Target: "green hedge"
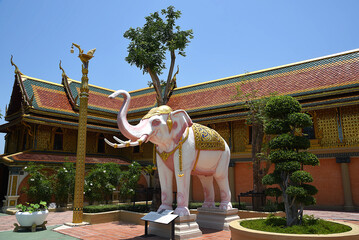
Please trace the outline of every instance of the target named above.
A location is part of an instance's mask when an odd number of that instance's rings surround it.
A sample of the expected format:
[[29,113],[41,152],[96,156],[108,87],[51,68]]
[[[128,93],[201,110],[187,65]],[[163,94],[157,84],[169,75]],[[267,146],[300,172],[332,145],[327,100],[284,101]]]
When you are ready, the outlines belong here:
[[95,205],[85,206],[83,211],[86,213],[96,213],[110,211],[120,210],[124,210],[136,212],[149,212],[150,204],[147,206],[144,204],[136,204],[134,207],[132,203],[131,204],[111,205]]
[[[114,205],[95,205],[85,206],[83,210],[84,213],[96,213],[109,211],[122,210],[145,213],[150,211],[151,203],[150,205],[149,203],[147,207],[146,204],[136,204],[134,207],[132,202],[128,204]],[[189,209],[196,209],[202,206],[202,202],[191,202],[189,205]],[[243,209],[241,210],[246,209],[246,207],[245,203],[241,203],[241,204],[240,208],[237,202],[232,203],[232,204],[234,208]],[[218,207],[220,203],[216,203],[217,208]]]

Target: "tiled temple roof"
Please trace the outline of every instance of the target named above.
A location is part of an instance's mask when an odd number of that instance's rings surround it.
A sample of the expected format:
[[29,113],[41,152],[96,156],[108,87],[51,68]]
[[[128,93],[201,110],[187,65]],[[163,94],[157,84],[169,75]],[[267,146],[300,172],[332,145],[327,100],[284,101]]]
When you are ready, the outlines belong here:
[[244,101],[233,98],[236,93],[236,87],[242,82],[242,87],[243,95],[250,93],[255,89],[258,97],[270,95],[272,93],[276,93],[280,95],[292,95],[300,100],[306,96],[317,97],[313,95],[344,89],[359,87],[359,50],[354,50],[349,52],[335,55],[274,68],[231,77],[176,89],[168,104],[174,109],[183,108],[190,113],[236,106]]
[[[333,55],[249,73],[239,75],[175,89],[173,94],[168,104],[173,109],[185,109],[197,121],[209,121],[213,119],[223,119],[227,120],[244,117],[243,111],[237,111],[243,108],[244,100],[234,98],[237,92],[236,87],[241,84],[243,94],[251,93],[255,89],[257,97],[266,96],[272,93],[276,93],[280,95],[291,95],[300,100],[304,107],[309,109],[329,107],[335,104],[358,103],[358,94],[347,94],[359,91],[359,49],[354,50]],[[80,82],[71,79],[67,79],[68,88],[62,84],[58,84],[22,75],[22,82],[27,95],[32,104],[30,111],[39,111],[45,114],[54,114],[58,117],[62,116],[77,124],[73,119],[78,117],[78,110],[80,86]],[[116,131],[116,115],[122,104],[122,98],[111,99],[107,97],[114,91],[96,86],[90,85],[89,100],[89,123],[96,123],[105,127],[110,131]],[[131,100],[128,119],[133,120],[139,120],[149,110],[156,105],[155,93],[152,87],[130,92]],[[71,105],[71,99],[67,96],[70,94],[75,103]]]

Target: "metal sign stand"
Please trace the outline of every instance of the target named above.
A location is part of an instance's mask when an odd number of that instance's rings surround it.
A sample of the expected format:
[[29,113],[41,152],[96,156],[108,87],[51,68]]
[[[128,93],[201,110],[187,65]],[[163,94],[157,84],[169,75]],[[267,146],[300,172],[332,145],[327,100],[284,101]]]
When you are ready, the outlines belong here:
[[140,219],[145,221],[145,237],[149,236],[148,235],[148,222],[152,222],[162,224],[169,225],[167,224],[171,223],[171,239],[175,240],[175,219],[179,216],[175,214],[171,214],[173,213],[173,210],[162,210],[159,212],[151,212],[146,215]]

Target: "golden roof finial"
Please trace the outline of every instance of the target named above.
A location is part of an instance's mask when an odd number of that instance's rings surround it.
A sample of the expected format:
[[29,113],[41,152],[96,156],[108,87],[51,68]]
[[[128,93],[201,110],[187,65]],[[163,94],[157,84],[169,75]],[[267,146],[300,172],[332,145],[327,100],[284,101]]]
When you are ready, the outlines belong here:
[[15,71],[14,72],[15,74],[19,74],[23,75],[17,66],[13,61],[12,58],[13,60],[13,55],[11,55],[11,65],[15,67]]
[[61,65],[61,61],[60,59],[59,66],[60,70],[62,70],[62,77],[67,77],[67,76],[64,70]]

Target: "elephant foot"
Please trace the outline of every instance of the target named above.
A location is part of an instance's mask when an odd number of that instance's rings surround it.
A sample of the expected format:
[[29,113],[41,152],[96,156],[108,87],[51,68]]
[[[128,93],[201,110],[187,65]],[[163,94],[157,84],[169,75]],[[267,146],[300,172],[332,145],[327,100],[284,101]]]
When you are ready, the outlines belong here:
[[157,211],[158,212],[160,212],[162,210],[173,210],[172,206],[167,205],[163,204],[161,204]]
[[205,202],[202,204],[202,208],[215,208],[215,202]]
[[219,205],[219,209],[225,210],[229,210],[233,208],[231,202],[221,202],[220,207]]
[[188,208],[186,207],[177,207],[174,212],[174,214],[176,214],[180,216],[186,216],[190,215],[190,212]]

